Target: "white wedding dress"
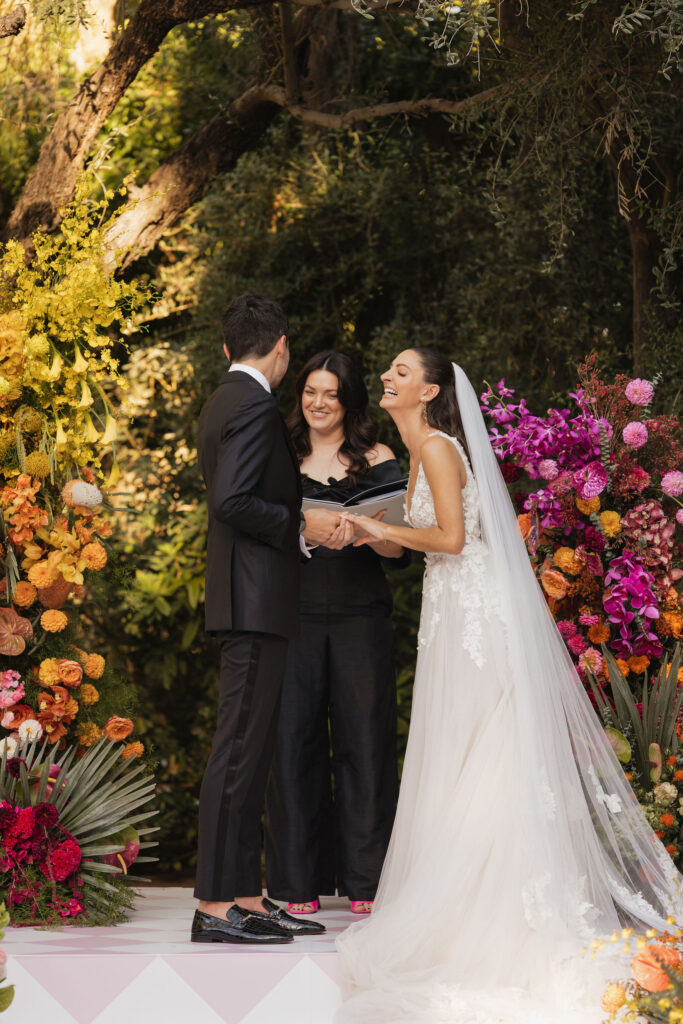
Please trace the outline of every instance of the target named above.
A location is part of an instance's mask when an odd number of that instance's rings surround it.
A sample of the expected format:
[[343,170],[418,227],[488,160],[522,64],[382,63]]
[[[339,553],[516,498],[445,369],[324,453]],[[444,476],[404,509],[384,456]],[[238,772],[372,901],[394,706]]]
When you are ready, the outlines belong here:
[[[450,438],[465,462],[468,482],[463,492],[466,544],[460,555],[427,554],[411,724],[395,826],[372,915],[345,931],[338,941],[345,1000],[336,1020],[349,1024],[600,1024],[600,998],[606,981],[623,975],[622,965],[600,953],[594,961],[580,952],[592,939],[628,925],[666,928],[666,915],[682,916],[681,879],[665,849],[652,833],[595,716],[535,580],[471,385],[460,368],[455,366],[458,397],[475,474],[458,440]],[[420,466],[408,518],[417,529],[437,525],[429,484]]]

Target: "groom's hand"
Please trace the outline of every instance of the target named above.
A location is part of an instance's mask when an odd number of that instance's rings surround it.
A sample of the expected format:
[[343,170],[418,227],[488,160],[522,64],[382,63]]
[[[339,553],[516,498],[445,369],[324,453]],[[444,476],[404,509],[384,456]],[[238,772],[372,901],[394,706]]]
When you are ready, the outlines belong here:
[[353,535],[353,528],[341,523],[341,516],[326,509],[307,509],[304,513],[307,528],[302,533],[307,543],[320,545],[331,548],[340,549],[347,545],[351,540]]

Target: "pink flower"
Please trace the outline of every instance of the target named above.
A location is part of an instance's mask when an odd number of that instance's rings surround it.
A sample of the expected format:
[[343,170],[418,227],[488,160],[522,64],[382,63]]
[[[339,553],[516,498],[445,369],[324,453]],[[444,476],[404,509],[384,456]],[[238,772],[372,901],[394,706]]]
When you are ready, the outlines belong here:
[[651,402],[654,392],[653,386],[649,381],[642,379],[634,379],[629,382],[625,389],[625,395],[632,404],[639,406],[647,406]]
[[632,488],[636,488],[639,491],[643,491],[650,483],[650,474],[638,464],[634,465],[627,478],[627,482]]
[[576,471],[573,475],[572,482],[580,498],[588,500],[599,495],[605,489],[608,480],[608,476],[607,472],[600,462],[596,460]]
[[576,635],[578,632],[577,626],[569,620],[562,620],[557,622],[557,627],[562,637],[566,640]]
[[581,654],[580,661],[580,665],[584,668],[590,668],[596,675],[602,671],[604,664],[602,656],[596,648],[589,647]]
[[0,720],[0,725],[4,728],[11,728],[13,720],[13,714],[11,711],[7,711]]
[[10,669],[0,673],[0,689],[10,689],[18,687],[21,679],[19,672]]
[[0,690],[0,709],[7,709],[17,703],[23,698],[25,691],[23,682],[15,689],[10,689]]
[[581,614],[579,617],[579,623],[585,627],[590,627],[599,623],[600,619],[599,615],[593,614]]
[[567,646],[572,653],[577,656],[583,654],[588,645],[584,638],[577,634],[577,635],[570,637],[567,642]]
[[565,493],[570,490],[573,485],[573,481],[572,474],[568,471],[562,471],[551,483],[551,489],[553,492],[558,494]]
[[677,522],[681,525],[683,525],[683,508],[677,510],[676,514],[676,518]]
[[647,427],[642,423],[638,421],[631,421],[623,428],[622,435],[625,444],[633,448],[638,448],[643,446],[648,440],[648,434]]
[[669,471],[662,477],[661,486],[664,493],[672,497],[676,497],[683,493],[683,472],[677,471]]
[[538,471],[541,477],[550,481],[555,480],[559,474],[557,463],[554,459],[543,459],[538,466]]

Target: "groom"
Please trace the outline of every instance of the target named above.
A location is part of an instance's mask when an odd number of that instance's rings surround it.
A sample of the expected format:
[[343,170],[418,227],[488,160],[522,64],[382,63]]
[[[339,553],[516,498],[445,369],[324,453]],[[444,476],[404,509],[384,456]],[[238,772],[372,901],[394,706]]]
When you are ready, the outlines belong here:
[[330,537],[340,522],[330,511],[302,514],[299,464],[272,390],[280,383],[289,365],[288,322],[278,303],[259,295],[243,295],[233,301],[221,320],[225,354],[232,365],[200,413],[198,435],[199,462],[208,494],[208,542],[206,575],[205,626],[220,642],[220,690],[217,726],[200,793],[198,860],[195,893],[200,902],[192,926],[192,941],[272,944],[292,941],[293,935],[324,932],[324,926],[296,919],[262,896],[260,815],[272,756],[288,642],[298,631],[298,590],[302,535],[307,541],[342,547],[341,540]]

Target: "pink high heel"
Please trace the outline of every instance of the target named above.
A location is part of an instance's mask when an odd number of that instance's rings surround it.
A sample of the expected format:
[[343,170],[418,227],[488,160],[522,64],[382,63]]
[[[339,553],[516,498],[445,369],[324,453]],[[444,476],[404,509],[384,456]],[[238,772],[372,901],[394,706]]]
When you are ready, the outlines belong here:
[[[311,901],[301,901],[289,903],[287,909],[290,914],[295,914],[299,916],[314,914],[319,910],[320,906],[319,900]],[[292,909],[297,906],[305,906],[311,909],[299,910],[294,910]]]
[[[351,901],[350,908],[352,913],[362,915],[370,914],[372,911],[373,900],[361,900],[359,901]],[[369,905],[370,909],[365,909]],[[363,909],[358,909],[362,907]]]

